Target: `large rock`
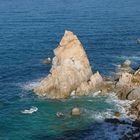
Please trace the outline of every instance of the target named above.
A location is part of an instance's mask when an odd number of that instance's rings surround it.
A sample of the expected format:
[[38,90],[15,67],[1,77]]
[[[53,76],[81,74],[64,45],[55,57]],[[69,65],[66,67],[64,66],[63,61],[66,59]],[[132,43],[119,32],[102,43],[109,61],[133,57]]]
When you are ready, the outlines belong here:
[[70,93],[75,90],[84,82],[85,82],[89,81],[92,74],[91,66],[90,65],[86,54],[81,43],[78,39],[76,35],[69,31],[65,31],[65,33],[59,45],[54,51],[55,57],[53,58],[52,67],[50,71],[50,74],[40,82],[40,83],[34,90],[34,92],[40,96],[45,96],[48,98],[56,99],[65,98],[71,95],[70,94]]

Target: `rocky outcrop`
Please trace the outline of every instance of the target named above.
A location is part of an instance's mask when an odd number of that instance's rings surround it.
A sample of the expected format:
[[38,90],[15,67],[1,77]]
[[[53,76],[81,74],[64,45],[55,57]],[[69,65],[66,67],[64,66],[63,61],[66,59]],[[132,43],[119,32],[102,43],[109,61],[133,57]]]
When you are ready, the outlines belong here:
[[119,79],[122,75],[124,73],[133,73],[134,71],[131,67],[132,62],[129,60],[125,60],[122,64],[118,65],[117,66],[116,72],[114,76],[115,79]]
[[133,74],[132,73],[124,72],[123,72],[118,81],[116,84],[116,85],[115,89],[117,94],[120,99],[126,99],[133,100],[138,97],[138,93],[136,92],[139,92],[140,80],[139,70]]
[[90,91],[94,89],[102,82],[102,78],[98,72],[97,73],[93,75],[92,72],[91,67],[86,54],[83,47],[81,43],[78,39],[76,35],[69,31],[65,31],[65,33],[59,45],[54,51],[55,57],[53,58],[52,67],[48,76],[42,80],[38,86],[34,89],[34,92],[40,96],[44,96],[48,98],[55,99],[66,98],[70,96],[70,94],[75,92],[76,95],[88,95]]
[[126,72],[122,72],[121,77],[120,75],[119,79],[116,84],[114,90],[119,98],[119,99],[126,100],[132,100],[133,102],[133,103],[130,109],[131,114],[132,114],[138,119],[140,119],[140,70],[139,68],[136,72],[132,73]]

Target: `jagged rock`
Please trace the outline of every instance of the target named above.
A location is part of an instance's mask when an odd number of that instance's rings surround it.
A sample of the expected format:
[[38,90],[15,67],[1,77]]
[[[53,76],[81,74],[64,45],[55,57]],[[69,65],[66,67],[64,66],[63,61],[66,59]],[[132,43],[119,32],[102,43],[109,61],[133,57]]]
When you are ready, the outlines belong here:
[[90,77],[90,79],[89,83],[92,88],[94,88],[101,85],[103,81],[103,79],[99,73],[98,71]]
[[40,83],[34,90],[34,92],[38,94],[40,96],[46,96],[47,98],[58,99],[62,98],[66,98],[71,95],[70,94],[70,93],[78,88],[83,82],[87,82],[90,78],[92,75],[92,71],[86,54],[81,44],[76,35],[75,36],[72,32],[66,31],[59,45],[54,51],[55,57],[53,58],[52,67],[50,71],[50,74],[40,82]]
[[75,116],[79,116],[81,113],[79,108],[73,108],[71,112],[71,115]]
[[100,90],[101,86],[103,83],[103,79],[99,73],[100,72],[97,72],[91,76],[88,82],[82,82],[80,86],[78,87],[76,91],[76,95],[80,96],[87,95],[88,95],[92,92],[96,92]]

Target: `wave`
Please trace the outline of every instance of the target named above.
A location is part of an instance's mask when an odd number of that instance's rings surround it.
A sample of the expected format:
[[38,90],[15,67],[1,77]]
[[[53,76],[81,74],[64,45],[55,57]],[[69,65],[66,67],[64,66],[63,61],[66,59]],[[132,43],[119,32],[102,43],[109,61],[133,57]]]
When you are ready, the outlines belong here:
[[109,94],[109,95],[106,100],[107,103],[112,104],[114,105],[115,109],[119,111],[122,115],[122,118],[128,118],[131,116],[126,115],[129,113],[129,109],[131,106],[131,104],[135,101],[126,100],[122,100],[118,99],[118,97],[114,94],[116,93],[113,93]]
[[138,56],[115,56],[117,59],[122,60],[127,60],[128,59],[132,61],[132,62],[135,61],[133,62],[137,61],[140,61],[140,57]]
[[[85,109],[83,107],[83,112],[84,110],[85,114],[89,114],[86,116],[89,116],[90,119],[93,119],[99,121],[103,121],[107,118],[117,118],[121,120],[125,119],[126,121],[126,119],[131,120],[130,116],[128,115],[129,111],[129,109],[131,106],[131,105],[134,101],[125,100],[123,101],[124,100],[119,100],[117,96],[116,97],[115,93],[111,93],[107,96],[106,96],[104,101],[102,101],[110,105],[111,106],[113,107],[111,108],[107,108],[101,111],[99,110],[100,111],[96,110],[96,111]],[[100,96],[97,94],[94,95],[93,93],[94,97],[93,95],[92,98],[102,98],[102,96]],[[120,114],[120,116],[119,117],[115,116],[115,112],[119,112]],[[87,101],[91,102],[94,100],[90,99]]]
[[30,81],[23,84],[20,84],[20,87],[25,90],[31,90],[38,86],[40,83],[40,81],[43,79],[38,79],[36,80]]
[[38,108],[33,106],[29,109],[26,109],[22,111],[21,112],[21,113],[26,114],[31,114],[38,111]]

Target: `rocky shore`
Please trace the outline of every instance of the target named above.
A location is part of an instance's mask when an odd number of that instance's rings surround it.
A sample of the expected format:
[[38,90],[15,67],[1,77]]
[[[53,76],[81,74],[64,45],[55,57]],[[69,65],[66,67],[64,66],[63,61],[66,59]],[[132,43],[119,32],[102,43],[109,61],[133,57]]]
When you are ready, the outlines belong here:
[[90,65],[88,58],[81,43],[77,37],[76,35],[69,31],[65,31],[65,33],[57,48],[53,50],[55,55],[52,61],[52,67],[48,76],[43,79],[38,86],[33,89],[36,94],[40,96],[46,97],[52,99],[61,99],[76,95],[77,96],[83,96],[90,95],[95,92],[99,92],[97,93],[102,96],[107,95],[111,93],[115,93],[118,98],[122,100],[133,100],[133,102],[130,109],[130,113],[129,115],[136,119],[140,119],[140,68],[135,69],[134,71],[131,67],[131,61],[127,60],[122,64],[119,65],[115,74],[110,78],[101,76],[99,72],[93,72]]

